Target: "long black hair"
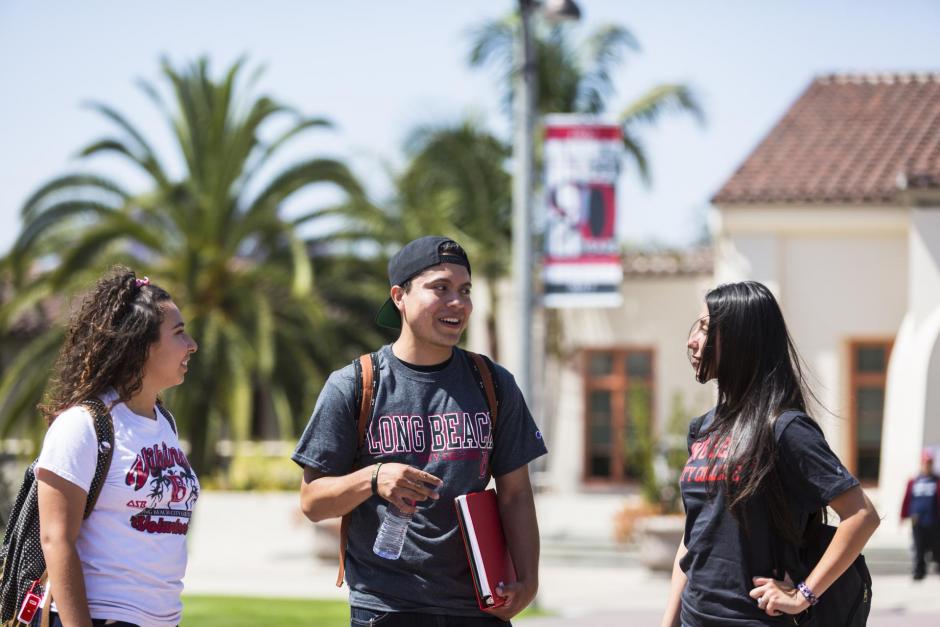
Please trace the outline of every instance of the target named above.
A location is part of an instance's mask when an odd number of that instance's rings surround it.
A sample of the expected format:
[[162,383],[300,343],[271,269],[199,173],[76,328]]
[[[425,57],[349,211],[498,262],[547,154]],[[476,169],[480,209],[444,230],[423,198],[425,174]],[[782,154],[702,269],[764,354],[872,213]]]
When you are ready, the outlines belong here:
[[746,528],[745,505],[756,496],[765,495],[772,523],[788,540],[798,545],[800,534],[791,521],[777,467],[775,425],[778,416],[788,410],[806,411],[806,397],[815,398],[806,383],[798,355],[777,302],[770,290],[759,282],[748,281],[721,285],[706,294],[708,316],[707,337],[697,373],[700,382],[717,377],[718,397],[714,419],[704,434],[710,434],[716,444],[729,441],[727,457],[720,461],[716,455],[710,460],[709,477],[714,472],[716,463],[726,464],[723,481],[729,510]]

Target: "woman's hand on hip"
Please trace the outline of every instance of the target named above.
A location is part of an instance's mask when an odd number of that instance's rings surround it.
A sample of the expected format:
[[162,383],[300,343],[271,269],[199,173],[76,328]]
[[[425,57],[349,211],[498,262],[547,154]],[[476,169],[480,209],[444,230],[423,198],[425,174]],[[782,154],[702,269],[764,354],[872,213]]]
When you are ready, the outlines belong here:
[[782,614],[788,614],[792,615],[799,614],[808,608],[809,604],[805,597],[795,588],[787,582],[761,577],[754,577],[752,581],[756,587],[750,591],[749,596],[757,601],[757,606],[769,616],[778,616]]

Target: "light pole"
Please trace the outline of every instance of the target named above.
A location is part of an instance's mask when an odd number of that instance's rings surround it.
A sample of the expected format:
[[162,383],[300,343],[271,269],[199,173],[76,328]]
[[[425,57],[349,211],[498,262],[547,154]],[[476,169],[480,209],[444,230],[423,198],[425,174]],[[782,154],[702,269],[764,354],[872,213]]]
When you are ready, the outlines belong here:
[[533,135],[535,115],[537,60],[533,51],[530,18],[537,8],[548,18],[557,21],[580,19],[580,10],[573,0],[547,0],[543,6],[534,0],[519,0],[520,27],[514,56],[517,61],[515,76],[513,114],[514,124],[513,159],[514,163],[512,197],[512,274],[517,306],[519,365],[517,371],[519,387],[531,407],[532,362],[531,331],[533,302],[532,275],[532,197],[534,172]]

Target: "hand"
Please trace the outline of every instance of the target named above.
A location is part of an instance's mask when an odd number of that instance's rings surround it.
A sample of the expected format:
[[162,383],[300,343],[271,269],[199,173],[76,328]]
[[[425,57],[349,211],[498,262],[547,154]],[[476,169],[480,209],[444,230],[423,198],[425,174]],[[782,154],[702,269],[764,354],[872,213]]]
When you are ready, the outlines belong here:
[[508,621],[527,607],[534,600],[537,590],[537,584],[524,581],[517,581],[517,582],[505,584],[502,583],[496,587],[496,595],[506,598],[505,604],[497,608],[484,610],[488,613],[491,614],[504,621]]
[[404,512],[409,513],[416,511],[415,503],[429,499],[437,500],[439,496],[437,491],[444,484],[440,478],[408,465],[399,463],[383,463],[379,471],[377,479],[377,490],[378,494]]
[[769,616],[778,616],[782,614],[788,614],[792,615],[799,614],[809,608],[809,603],[799,591],[787,582],[761,577],[754,577],[752,581],[756,587],[750,591],[749,596],[757,601],[758,607]]

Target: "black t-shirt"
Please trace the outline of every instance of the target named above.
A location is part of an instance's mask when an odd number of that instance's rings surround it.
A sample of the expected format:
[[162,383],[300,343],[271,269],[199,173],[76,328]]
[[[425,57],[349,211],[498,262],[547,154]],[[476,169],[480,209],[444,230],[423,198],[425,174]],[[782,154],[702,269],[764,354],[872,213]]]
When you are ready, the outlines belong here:
[[[722,459],[728,454],[728,441],[713,446],[713,435],[705,433],[713,417],[713,411],[695,420],[689,434],[690,458],[680,477],[680,488],[687,516],[684,538],[687,553],[679,565],[688,578],[682,594],[681,623],[690,627],[756,627],[792,623],[788,616],[768,617],[747,594],[753,588],[752,577],[771,576],[774,562],[773,549],[775,542],[779,550],[787,550],[782,542],[773,538],[766,501],[761,495],[751,500],[744,509],[748,532],[729,511],[722,483],[726,470],[720,462],[708,473],[710,455]],[[776,427],[777,461],[793,522],[799,529],[804,526],[812,513],[821,509],[839,495],[858,485],[858,481],[845,469],[829,447],[819,426],[807,416],[788,413],[778,419]],[[790,564],[790,557],[782,557],[784,563]],[[695,439],[693,429],[702,435]]]

